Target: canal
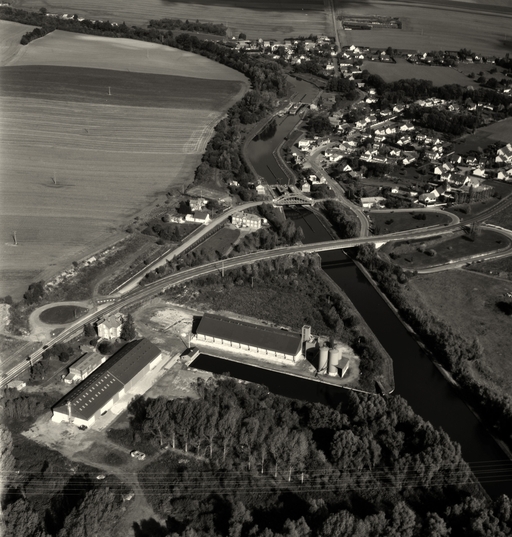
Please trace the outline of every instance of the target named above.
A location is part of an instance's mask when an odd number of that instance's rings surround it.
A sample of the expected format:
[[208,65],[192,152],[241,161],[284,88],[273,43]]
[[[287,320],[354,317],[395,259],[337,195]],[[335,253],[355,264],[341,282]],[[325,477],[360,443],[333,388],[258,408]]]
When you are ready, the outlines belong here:
[[[279,166],[273,154],[286,137],[290,134],[301,121],[299,115],[287,115],[283,117],[277,117],[270,122],[248,145],[247,151],[250,156],[250,160],[259,176],[263,177],[268,184],[287,184],[287,178]],[[293,89],[292,101],[308,104],[312,103],[319,91],[316,87],[306,82],[297,80],[289,77],[289,82]]]
[[[395,393],[405,398],[417,414],[446,431],[450,437],[461,445],[463,455],[490,496],[495,497],[505,493],[512,498],[511,462],[465,403],[459,398],[454,389],[424,352],[414,337],[403,325],[381,296],[342,250],[321,253],[322,268],[348,296],[393,360],[395,381]],[[334,405],[341,401],[346,394],[343,390],[237,363],[212,357],[200,356],[192,366],[218,373],[229,372],[234,377],[263,384],[275,394]],[[273,158],[272,153],[293,126],[296,120],[289,117],[272,132],[268,131],[261,139],[249,145],[249,156],[254,167],[269,165]],[[332,239],[329,234],[313,212],[303,208],[287,210],[287,217],[293,219],[304,231],[304,242],[309,243]],[[253,148],[261,141],[260,149],[253,154]],[[268,177],[268,171],[260,175]]]

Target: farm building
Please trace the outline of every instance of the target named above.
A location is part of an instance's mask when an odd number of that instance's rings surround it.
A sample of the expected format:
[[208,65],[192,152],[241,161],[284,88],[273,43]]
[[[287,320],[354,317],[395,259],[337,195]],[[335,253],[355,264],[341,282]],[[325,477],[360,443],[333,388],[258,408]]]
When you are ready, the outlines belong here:
[[59,423],[63,421],[71,422],[79,426],[83,425],[88,427],[94,424],[96,419],[110,410],[113,406],[154,368],[161,358],[161,351],[146,338],[128,343],[74,388],[52,408],[53,415],[51,420]]
[[114,339],[119,338],[121,334],[123,320],[122,316],[118,313],[119,314],[112,315],[99,320],[96,325],[97,330],[99,338]]
[[189,222],[198,223],[207,225],[211,220],[210,215],[207,211],[196,211],[192,214],[187,214],[185,218],[186,221]]
[[240,349],[241,351],[254,353],[267,357],[295,361],[301,356],[303,337],[300,333],[293,332],[222,317],[214,314],[205,314],[202,318],[193,337],[199,345],[202,341],[223,348]]
[[107,357],[95,352],[88,352],[81,357],[69,367],[69,372],[64,379],[64,382],[70,384],[83,380],[102,364],[106,361]]

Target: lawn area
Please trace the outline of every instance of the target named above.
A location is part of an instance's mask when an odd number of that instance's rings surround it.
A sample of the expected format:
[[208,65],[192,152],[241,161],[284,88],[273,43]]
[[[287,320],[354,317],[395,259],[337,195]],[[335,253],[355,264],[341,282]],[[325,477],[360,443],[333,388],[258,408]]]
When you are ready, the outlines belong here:
[[[375,211],[371,211],[370,214],[375,226],[375,233],[379,235],[420,228],[436,225],[442,225],[446,223],[450,223],[451,219],[448,215],[443,214],[439,212],[417,211],[406,211],[408,212],[401,211],[385,212]],[[425,214],[425,220],[417,218]]]
[[[421,241],[399,241],[388,243],[381,250],[392,256],[396,264],[411,270],[439,265],[472,256],[504,249],[511,245],[511,241],[507,237],[497,232],[483,229],[473,242],[463,231],[449,238],[442,237]],[[430,251],[435,251],[435,255],[428,255]]]
[[64,305],[51,308],[45,310],[39,315],[39,319],[46,324],[64,324],[69,323],[79,318],[89,311],[88,309],[77,306],[69,305]]
[[368,61],[364,62],[362,69],[366,69],[372,74],[379,75],[388,83],[404,79],[414,79],[431,80],[434,86],[441,86],[447,84],[457,84],[462,86],[475,85],[473,81],[463,74],[452,68],[439,66],[416,65],[408,62],[402,58],[397,58],[395,63],[378,62]]
[[199,253],[204,254],[208,257],[213,254],[218,253],[222,257],[226,254],[240,235],[240,231],[237,229],[232,229],[225,227],[218,231],[204,242],[197,246],[193,251]]
[[[507,281],[462,270],[453,270],[427,275],[419,275],[410,281],[411,290],[418,292],[426,305],[436,316],[448,323],[462,335],[471,338],[477,336],[484,349],[484,361],[467,364],[471,372],[478,381],[486,384],[499,386],[507,394],[512,393],[512,362],[509,349],[512,345],[512,318],[501,312],[495,304],[501,301],[511,301],[506,294],[512,292],[512,282]],[[409,298],[418,302],[414,295]]]

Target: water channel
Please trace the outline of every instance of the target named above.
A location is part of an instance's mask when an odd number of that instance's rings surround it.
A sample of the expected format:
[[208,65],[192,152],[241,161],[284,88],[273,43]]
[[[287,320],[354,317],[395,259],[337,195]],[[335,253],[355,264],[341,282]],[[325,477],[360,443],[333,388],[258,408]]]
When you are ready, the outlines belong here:
[[[437,427],[442,427],[461,447],[464,458],[471,465],[480,481],[490,496],[495,497],[504,493],[512,498],[512,482],[508,479],[512,466],[511,462],[472,412],[458,396],[453,388],[443,376],[380,295],[342,250],[321,253],[322,268],[346,293],[393,360],[395,380],[395,394],[403,396],[417,413]],[[192,366],[218,373],[229,372],[232,376],[266,385],[273,392],[281,395],[330,404],[336,404],[343,399],[345,391],[320,384],[212,357],[200,356]],[[304,232],[306,243],[330,240],[330,235],[313,213],[305,209],[287,210],[287,216],[294,219]],[[266,161],[273,160],[272,152],[281,142],[287,127],[294,122],[290,121],[285,126],[278,128],[272,137],[252,143],[249,147],[250,152],[259,141],[261,151],[248,154],[256,169]]]

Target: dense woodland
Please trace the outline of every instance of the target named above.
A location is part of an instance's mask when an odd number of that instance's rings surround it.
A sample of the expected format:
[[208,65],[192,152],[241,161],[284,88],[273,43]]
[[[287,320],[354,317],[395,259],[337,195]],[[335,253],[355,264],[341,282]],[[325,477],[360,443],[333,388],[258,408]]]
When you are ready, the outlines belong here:
[[358,248],[357,259],[367,268],[389,298],[397,308],[404,319],[419,335],[436,360],[450,373],[460,386],[461,394],[478,412],[483,421],[500,437],[509,444],[512,436],[512,397],[501,393],[491,387],[478,384],[469,370],[468,363],[477,361],[482,357],[483,349],[476,337],[468,339],[455,332],[451,326],[439,319],[422,304],[409,302],[402,290],[402,285],[407,282],[407,276],[402,269],[378,256],[373,245],[363,245]]
[[[169,450],[142,471],[139,478],[149,502],[166,523],[160,527],[161,535],[183,536],[326,537],[414,537],[510,536],[512,506],[508,498],[502,497],[492,503],[486,501],[477,486],[471,484],[471,471],[461,457],[459,446],[414,413],[401,397],[366,396],[349,393],[336,409],[319,404],[286,399],[269,393],[266,388],[229,379],[213,380],[196,384],[197,399],[137,398],[129,406],[132,442],[152,444],[156,450],[168,446]],[[120,433],[112,430],[112,439]]]

